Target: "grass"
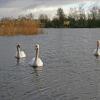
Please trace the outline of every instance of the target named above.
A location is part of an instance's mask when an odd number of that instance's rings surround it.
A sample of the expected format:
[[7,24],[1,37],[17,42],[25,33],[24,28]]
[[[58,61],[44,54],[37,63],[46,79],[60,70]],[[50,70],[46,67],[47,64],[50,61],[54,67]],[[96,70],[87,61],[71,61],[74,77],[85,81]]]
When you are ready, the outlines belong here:
[[40,29],[40,23],[39,22],[35,20],[29,19],[23,18],[25,19],[22,18],[20,19],[4,19],[0,21],[0,36],[6,36],[21,35],[32,35],[39,34],[41,30]]

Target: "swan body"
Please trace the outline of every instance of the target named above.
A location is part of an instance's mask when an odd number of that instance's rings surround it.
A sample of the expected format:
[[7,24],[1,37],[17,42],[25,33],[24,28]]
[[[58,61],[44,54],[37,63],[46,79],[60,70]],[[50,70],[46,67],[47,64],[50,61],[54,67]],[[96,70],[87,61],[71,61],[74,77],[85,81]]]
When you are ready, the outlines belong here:
[[20,45],[18,43],[17,47],[16,58],[18,59],[23,58],[27,57],[26,56],[25,52],[20,49]]
[[36,62],[34,57],[30,62],[29,64],[32,66],[36,67],[40,66],[39,67],[43,66],[43,63],[41,59],[39,57]]
[[36,52],[36,54],[34,58],[29,62],[30,65],[34,67],[42,67],[43,65],[43,63],[40,57],[39,56],[39,44],[36,44],[35,48]]
[[94,56],[100,56],[100,49],[97,50],[96,48],[94,51]]
[[100,43],[100,40],[97,40],[97,47],[94,51],[94,56],[100,56],[100,51],[99,47]]

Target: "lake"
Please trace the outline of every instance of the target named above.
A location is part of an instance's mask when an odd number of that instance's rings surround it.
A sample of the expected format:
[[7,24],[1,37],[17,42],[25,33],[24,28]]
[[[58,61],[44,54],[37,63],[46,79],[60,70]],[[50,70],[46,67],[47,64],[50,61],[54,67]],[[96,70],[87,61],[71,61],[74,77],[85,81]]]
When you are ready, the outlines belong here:
[[[4,37],[0,37],[0,100],[100,100],[100,58],[97,58],[93,56],[93,51],[96,47],[96,40],[100,39],[100,29],[44,29],[44,34],[37,35],[33,36],[22,36]],[[35,53],[34,46],[37,43],[41,44],[40,45],[40,55],[44,63],[43,67],[34,68],[30,66],[28,64],[30,60],[34,57]],[[16,44],[21,42],[22,46],[21,44],[22,49],[24,49],[27,55],[27,57],[18,61],[15,58],[16,48]]]

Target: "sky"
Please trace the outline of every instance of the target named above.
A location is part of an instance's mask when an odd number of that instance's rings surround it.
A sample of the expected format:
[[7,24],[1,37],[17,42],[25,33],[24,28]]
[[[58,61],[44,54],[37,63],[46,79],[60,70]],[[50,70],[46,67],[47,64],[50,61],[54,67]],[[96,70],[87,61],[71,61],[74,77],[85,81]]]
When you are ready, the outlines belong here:
[[46,14],[51,17],[55,17],[54,16],[56,13],[58,8],[63,8],[63,9],[65,13],[65,14],[69,13],[69,9],[72,8],[76,8],[80,6],[86,10],[92,7],[92,6],[96,6],[100,7],[100,0],[0,0],[0,18],[5,17],[17,17],[23,15],[30,14],[28,13],[33,13],[33,14],[36,19],[40,14]]

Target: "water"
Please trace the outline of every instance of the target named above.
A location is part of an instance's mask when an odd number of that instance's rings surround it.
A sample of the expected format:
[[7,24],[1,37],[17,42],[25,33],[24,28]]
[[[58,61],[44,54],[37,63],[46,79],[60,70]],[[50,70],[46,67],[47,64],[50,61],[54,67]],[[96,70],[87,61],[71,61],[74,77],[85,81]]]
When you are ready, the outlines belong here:
[[[4,37],[0,37],[0,100],[100,100],[100,58],[95,58],[93,55],[93,51],[96,47],[96,40],[100,39],[100,29],[44,29],[45,33],[45,34],[33,36],[24,36]],[[34,44],[39,42],[40,46],[40,51],[41,57],[44,63],[44,66],[36,69],[28,65],[28,63],[34,56],[35,55],[34,50]],[[17,62],[15,58],[14,58],[16,50],[16,43],[18,43],[19,41],[22,45],[23,50],[24,48],[27,55],[27,59],[23,59],[19,62]]]

